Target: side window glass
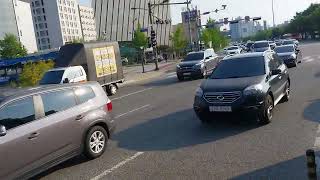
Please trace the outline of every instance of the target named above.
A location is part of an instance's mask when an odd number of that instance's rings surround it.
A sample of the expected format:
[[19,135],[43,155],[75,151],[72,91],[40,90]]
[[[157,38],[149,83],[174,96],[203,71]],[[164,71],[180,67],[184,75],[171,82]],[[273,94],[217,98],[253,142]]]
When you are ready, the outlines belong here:
[[64,90],[46,93],[41,95],[44,107],[45,115],[48,116],[55,113],[66,110],[75,106],[76,106],[76,102],[74,94],[72,90],[70,89],[66,90]]
[[27,97],[29,98],[22,99],[11,103],[0,109],[0,124],[6,127],[6,129],[11,129],[17,127],[35,120],[35,112],[34,108],[33,99],[32,97]]
[[88,87],[80,87],[81,88],[77,88],[75,91],[75,93],[78,98],[80,104],[83,103],[84,103],[95,97],[95,93],[93,92],[92,88]]

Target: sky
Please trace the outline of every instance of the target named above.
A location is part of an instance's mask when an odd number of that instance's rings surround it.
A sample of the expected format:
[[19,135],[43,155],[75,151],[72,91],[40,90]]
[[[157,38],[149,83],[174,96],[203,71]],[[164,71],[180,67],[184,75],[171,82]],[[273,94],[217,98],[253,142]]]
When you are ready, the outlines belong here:
[[[212,11],[218,8],[219,9],[223,4],[227,5],[226,10],[214,13],[201,18],[204,23],[210,17],[214,19],[221,19],[226,17],[230,19],[235,18],[239,16],[262,17],[263,20],[267,20],[268,25],[272,25],[272,0],[192,0],[192,5],[195,9],[196,6],[201,12]],[[300,12],[307,8],[311,3],[320,3],[320,0],[274,0],[275,20],[275,24],[280,24],[287,20],[289,20],[297,13],[295,12]],[[181,10],[187,6],[181,5],[171,6],[171,12],[173,24],[181,23]],[[85,5],[90,6],[90,0],[79,0],[81,4]],[[185,2],[185,0],[171,0],[171,2]]]

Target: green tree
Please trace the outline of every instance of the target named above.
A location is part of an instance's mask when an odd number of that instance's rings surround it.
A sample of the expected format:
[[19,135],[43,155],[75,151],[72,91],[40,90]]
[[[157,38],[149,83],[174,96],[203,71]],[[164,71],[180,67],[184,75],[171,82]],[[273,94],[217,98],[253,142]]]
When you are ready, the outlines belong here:
[[186,40],[182,25],[180,25],[182,24],[178,25],[176,31],[174,32],[173,33],[170,37],[170,38],[172,42],[172,48],[174,52],[175,52],[178,57],[179,57],[181,53],[187,46],[187,40]]
[[143,48],[147,47],[148,43],[147,37],[146,36],[144,32],[141,32],[141,28],[140,24],[138,24],[138,28],[136,29],[134,33],[133,44],[136,49],[140,49],[141,47],[145,47]]
[[22,57],[27,55],[27,51],[26,49],[17,38],[15,35],[11,34],[5,34],[5,36],[3,40],[0,40],[0,57],[3,58],[13,58]]
[[205,44],[206,46],[209,46],[210,42],[211,44],[216,51],[217,51],[224,47],[228,45],[228,41],[227,37],[226,37],[221,33],[219,29],[215,28],[214,23],[215,22],[213,19],[209,19],[207,22],[207,28],[203,29],[202,32],[201,39]]
[[20,79],[19,84],[23,87],[36,86],[42,78],[46,71],[53,68],[54,66],[53,60],[52,62],[51,60],[46,62],[44,61],[39,62],[35,63],[32,63],[30,62],[26,64],[23,66],[23,70],[20,76]]

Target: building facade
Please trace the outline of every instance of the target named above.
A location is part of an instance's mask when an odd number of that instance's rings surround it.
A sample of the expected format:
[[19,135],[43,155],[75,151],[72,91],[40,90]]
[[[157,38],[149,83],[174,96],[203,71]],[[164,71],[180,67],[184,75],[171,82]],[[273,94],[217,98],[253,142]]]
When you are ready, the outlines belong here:
[[[150,24],[148,16],[148,11],[145,11],[148,7],[148,2],[153,4],[163,2],[160,0],[97,0],[92,0],[92,6],[95,12],[95,17],[97,34],[100,39],[104,39],[107,41],[132,41],[134,32],[137,28],[139,23],[142,28],[149,30],[148,31],[148,36],[150,33]],[[171,21],[170,6],[155,6],[153,10],[154,15],[153,20],[153,27],[156,32],[157,36],[157,41],[158,45],[169,45],[169,38],[171,26]],[[145,10],[132,10],[132,8],[141,8]]]
[[31,0],[32,14],[33,15],[34,27],[36,34],[38,49],[43,50],[62,47],[61,46],[68,42],[72,42],[74,40],[79,40],[83,38],[81,29],[79,13],[77,0]]
[[[199,28],[201,25],[200,11],[196,9],[192,9],[194,10],[190,10],[190,15],[189,15],[189,11],[186,11],[181,13],[182,19],[182,23],[186,39],[187,39],[188,43],[192,41],[194,45],[195,44],[199,43],[200,37]],[[190,16],[190,27],[189,24],[189,18]]]
[[0,20],[0,39],[4,39],[3,38],[7,33],[14,34],[25,47],[27,49],[28,53],[32,53],[36,51],[37,51],[37,47],[33,24],[31,12],[30,5],[29,1],[25,0],[1,0],[0,3],[0,9],[1,13]]
[[243,38],[249,37],[254,35],[258,32],[262,30],[263,30],[263,28],[259,22],[242,20],[242,19],[243,18],[239,17],[234,20],[239,20],[239,22],[238,23],[230,24],[230,29],[231,39],[234,41],[238,41],[242,39]]
[[83,40],[87,42],[89,41],[93,41],[97,40],[96,26],[95,21],[94,12],[93,8],[88,7],[79,5],[79,12],[81,27],[83,36]]

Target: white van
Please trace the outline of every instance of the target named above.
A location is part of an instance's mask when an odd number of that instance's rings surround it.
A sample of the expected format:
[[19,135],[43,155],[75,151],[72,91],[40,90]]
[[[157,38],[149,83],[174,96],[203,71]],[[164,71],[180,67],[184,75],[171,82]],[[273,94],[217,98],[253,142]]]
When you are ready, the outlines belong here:
[[71,83],[86,82],[87,80],[87,75],[83,67],[81,66],[74,66],[70,67],[65,67],[52,69],[45,73],[45,74],[41,80],[40,83],[40,85],[47,84],[58,84]]

